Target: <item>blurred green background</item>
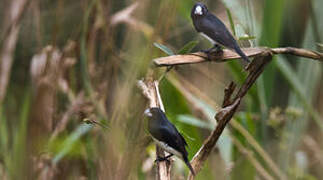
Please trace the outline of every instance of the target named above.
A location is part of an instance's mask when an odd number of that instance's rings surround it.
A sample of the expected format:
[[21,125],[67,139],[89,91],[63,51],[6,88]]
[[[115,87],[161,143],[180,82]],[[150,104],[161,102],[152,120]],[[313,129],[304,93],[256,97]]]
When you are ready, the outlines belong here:
[[[147,106],[147,101],[136,86],[137,80],[144,78],[148,70],[152,68],[157,78],[166,69],[152,67],[151,60],[172,53],[187,53],[207,48],[212,45],[197,34],[190,19],[190,11],[195,2],[190,0],[87,0],[77,1],[55,0],[0,0],[0,179],[155,179],[155,146],[149,136],[142,113]],[[242,105],[225,131],[214,150],[196,179],[323,179],[323,119],[322,62],[291,56],[277,55],[243,100]],[[210,0],[204,2],[233,32],[243,47],[267,46],[272,47],[296,47],[322,51],[323,25],[323,0]],[[189,143],[189,159],[197,152],[204,140],[215,126],[214,114],[218,111],[223,99],[223,90],[232,81],[241,84],[246,76],[240,63],[234,61],[226,63],[208,63],[177,66],[160,83],[160,89],[167,115]],[[172,170],[172,179],[184,179],[189,171],[181,160],[175,159]],[[169,48],[167,54],[153,44],[162,44]]]

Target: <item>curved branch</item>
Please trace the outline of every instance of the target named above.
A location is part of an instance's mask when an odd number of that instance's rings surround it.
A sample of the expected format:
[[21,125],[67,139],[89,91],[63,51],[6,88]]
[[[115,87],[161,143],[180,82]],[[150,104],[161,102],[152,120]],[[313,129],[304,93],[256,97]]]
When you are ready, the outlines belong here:
[[[241,100],[246,94],[247,92],[255,82],[257,78],[261,75],[265,67],[272,59],[272,55],[271,51],[263,51],[262,54],[267,56],[262,57],[262,56],[257,57],[256,59],[249,64],[247,69],[249,73],[246,79],[236,94],[233,98],[231,98],[235,90],[235,86],[232,82],[224,91],[223,107],[218,112],[215,117],[218,122],[216,127],[205,141],[199,151],[195,155],[191,161],[192,166],[196,173],[200,171],[204,163],[211,153],[217,142],[222,133],[226,126],[232,118],[240,104]],[[192,180],[194,177],[190,173],[188,179]],[[284,179],[286,178],[281,178]]]
[[[169,66],[187,64],[192,64],[212,61],[219,62],[224,62],[240,58],[240,56],[234,52],[230,50],[224,48],[222,56],[212,56],[210,60],[207,55],[208,54],[206,54],[202,52],[197,52],[189,54],[181,55],[176,55],[164,57],[153,59],[154,64],[157,66]],[[249,57],[264,57],[268,55],[268,53],[277,54],[288,54],[303,57],[317,60],[323,62],[323,53],[321,53],[314,51],[309,50],[290,47],[280,48],[279,48],[256,47],[258,48],[244,48],[242,49],[245,54]]]

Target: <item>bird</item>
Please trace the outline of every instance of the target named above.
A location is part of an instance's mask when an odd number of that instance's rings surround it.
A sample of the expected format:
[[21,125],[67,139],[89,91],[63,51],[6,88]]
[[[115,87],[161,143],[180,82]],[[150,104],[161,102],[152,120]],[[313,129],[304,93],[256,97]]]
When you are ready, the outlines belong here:
[[235,39],[226,27],[222,21],[213,14],[209,12],[205,4],[198,2],[193,7],[191,11],[191,16],[193,23],[194,26],[197,32],[201,33],[201,34],[215,45],[212,48],[205,51],[208,55],[212,50],[216,49],[216,52],[222,52],[220,45],[232,50],[233,50],[242,57],[242,59],[248,63],[251,61],[248,58],[241,49]]
[[154,108],[149,108],[145,110],[144,115],[148,117],[148,130],[151,135],[153,140],[155,141],[157,145],[167,152],[171,154],[163,158],[159,157],[157,157],[156,161],[161,161],[166,160],[170,157],[174,155],[175,155],[183,160],[190,170],[193,175],[195,175],[195,173],[188,159],[188,153],[186,149],[187,144],[184,138],[178,131],[174,125],[168,120],[165,114],[161,109],[157,107],[152,107]]

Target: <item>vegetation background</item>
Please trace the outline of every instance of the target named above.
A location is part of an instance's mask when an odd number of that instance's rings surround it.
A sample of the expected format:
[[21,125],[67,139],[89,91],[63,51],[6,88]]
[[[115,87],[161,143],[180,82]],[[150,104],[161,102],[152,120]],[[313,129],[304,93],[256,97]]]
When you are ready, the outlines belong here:
[[[151,59],[167,55],[162,50],[172,53],[181,53],[200,50],[212,46],[198,35],[193,27],[190,17],[190,12],[195,1],[187,0],[84,0],[80,1],[20,0],[0,0],[0,179],[155,179],[154,159],[155,161],[154,145],[147,132],[142,114],[147,105],[136,84],[137,80],[142,79],[149,68],[161,74],[165,69],[151,68]],[[236,115],[222,136],[216,148],[199,174],[196,179],[323,179],[323,119],[323,87],[322,64],[316,61],[290,56],[277,55],[243,101],[243,106]],[[322,51],[323,25],[323,0],[218,0],[216,1],[204,1],[213,12],[231,28],[242,46],[298,47]],[[190,158],[194,155],[215,125],[214,115],[222,101],[224,88],[232,81],[239,83],[246,77],[241,65],[236,62],[222,63],[211,63],[180,66],[172,70],[159,84],[167,115],[188,141]],[[173,179],[183,179],[188,171],[183,163],[176,159],[173,164],[172,173]],[[167,47],[159,49],[161,43]]]

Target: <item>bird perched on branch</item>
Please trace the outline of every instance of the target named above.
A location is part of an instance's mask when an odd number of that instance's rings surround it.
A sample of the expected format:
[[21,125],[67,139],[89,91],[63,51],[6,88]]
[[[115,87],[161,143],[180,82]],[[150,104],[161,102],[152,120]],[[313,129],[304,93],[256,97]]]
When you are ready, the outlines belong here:
[[248,58],[240,48],[237,42],[232,35],[228,30],[224,24],[223,22],[210,12],[208,10],[206,6],[202,3],[196,3],[193,7],[191,11],[191,18],[192,18],[195,29],[200,33],[215,45],[212,48],[205,51],[208,54],[214,50],[215,50],[216,53],[222,53],[222,48],[218,45],[221,45],[234,51],[241,56],[243,60],[249,63],[250,62]]
[[190,170],[193,175],[195,175],[194,171],[188,159],[188,153],[186,150],[185,146],[187,146],[187,144],[185,140],[181,134],[180,134],[176,128],[167,118],[165,114],[161,109],[156,107],[157,108],[150,108],[146,110],[145,110],[144,114],[148,117],[148,129],[153,139],[157,144],[160,147],[167,152],[171,154],[167,156],[162,158],[163,157],[157,157],[156,161],[161,161],[166,160],[170,157],[174,155],[175,155],[183,160]]

